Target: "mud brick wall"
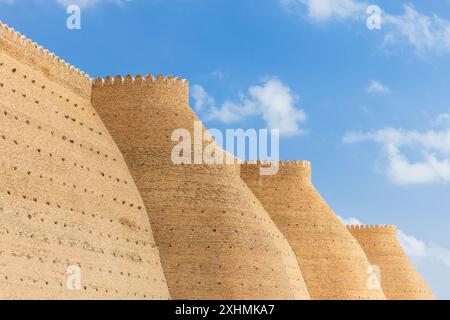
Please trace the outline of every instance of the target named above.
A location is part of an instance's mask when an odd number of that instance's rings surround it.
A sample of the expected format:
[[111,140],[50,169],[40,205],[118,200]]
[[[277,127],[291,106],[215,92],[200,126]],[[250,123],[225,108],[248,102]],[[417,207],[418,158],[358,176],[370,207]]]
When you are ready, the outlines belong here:
[[277,164],[279,169],[276,175],[260,176],[260,169],[265,163],[246,163],[241,166],[241,175],[243,179],[261,202],[273,220],[287,238],[297,256],[302,272],[312,299],[384,299],[382,290],[370,290],[367,285],[369,261],[360,246],[322,198],[311,182],[311,164],[307,161],[281,161]]
[[96,79],[91,100],[123,154],[144,200],[160,253],[171,296],[176,299],[305,299],[309,298],[295,255],[286,240],[273,223],[261,205],[239,176],[239,165],[208,165],[194,164],[174,165],[171,159],[171,151],[177,143],[170,140],[174,129],[184,128],[188,130],[194,139],[194,122],[199,120],[189,106],[189,90],[187,81],[171,77],[138,76],[132,76],[101,79]]
[[[89,76],[0,22],[0,299],[192,299],[390,299],[430,299],[435,297],[404,254],[397,240],[395,227],[344,227],[311,183],[311,164],[307,162],[279,162],[279,172],[273,176],[261,176],[260,170],[264,163],[238,165],[172,164],[171,152],[176,143],[170,138],[175,129],[187,129],[194,140],[194,123],[198,118],[189,106],[189,84],[178,77],[129,76],[91,80]],[[369,289],[368,282],[370,263],[381,267],[382,290]],[[81,290],[67,290],[68,269],[77,265],[81,271]],[[198,151],[192,140],[192,154]]]
[[[8,299],[169,299],[168,290],[145,207],[121,154],[90,102],[92,83],[89,77],[3,24],[0,27],[0,254],[0,298]],[[67,290],[67,267],[78,265],[81,271],[81,290]]]
[[397,238],[397,229],[395,226],[383,225],[363,225],[361,226],[348,226],[348,229],[359,242],[372,264],[380,267],[380,275],[381,285],[387,298],[391,300],[422,300],[435,299],[434,294],[414,267],[405,254]]

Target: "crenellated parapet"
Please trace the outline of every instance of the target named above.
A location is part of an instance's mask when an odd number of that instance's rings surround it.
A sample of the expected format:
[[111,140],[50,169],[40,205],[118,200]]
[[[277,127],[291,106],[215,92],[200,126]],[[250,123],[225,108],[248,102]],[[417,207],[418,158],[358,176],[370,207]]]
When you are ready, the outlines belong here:
[[135,76],[127,75],[125,77],[118,75],[114,77],[108,76],[104,78],[97,78],[94,82],[94,86],[98,87],[115,86],[126,86],[130,85],[137,86],[151,86],[160,85],[167,87],[171,87],[188,89],[189,85],[188,81],[180,77],[175,77],[171,75],[165,77],[159,73],[155,78],[153,75],[149,74],[144,77],[139,74]]
[[[0,225],[0,295],[2,299],[58,299],[93,300],[169,299],[170,295],[145,205],[120,151],[91,103],[92,82],[88,76],[7,26],[0,23],[0,105],[1,109],[0,128]],[[81,275],[80,281],[68,278]]]
[[[125,148],[133,148],[134,152],[141,152],[151,147],[155,152],[163,156],[164,160],[154,157],[145,161],[149,163],[156,160],[165,165],[171,163],[171,151],[176,143],[172,141],[171,137],[175,129],[185,129],[190,131],[193,137],[195,122],[199,120],[189,107],[189,82],[178,77],[157,75],[156,78],[152,75],[143,76],[139,74],[135,76],[128,75],[124,77],[119,75],[112,77],[99,78],[93,81],[92,94],[91,100],[97,111],[105,121],[107,128],[113,132],[120,129],[120,134],[116,135],[115,140],[122,148],[122,152],[125,152]],[[133,147],[129,140],[133,139]]]
[[[260,162],[247,162],[241,165],[241,176],[267,211],[278,227],[287,238],[295,253],[312,299],[384,299],[384,294],[380,289],[372,290],[367,288],[367,270],[370,265],[366,255],[318,192],[311,181],[311,161],[276,161]],[[261,174],[261,170],[267,171],[268,167],[275,175]],[[278,167],[277,173],[274,167]]]
[[[291,247],[270,219],[267,213],[240,178],[237,165],[208,165],[202,162],[195,163],[197,151],[202,150],[195,141],[207,130],[189,106],[189,82],[178,78],[149,75],[145,77],[138,76],[118,76],[95,80],[92,92],[92,103],[119,147],[137,184],[146,205],[161,257],[172,298],[177,299],[310,299],[299,267]],[[179,164],[174,161],[174,148],[180,144],[180,135],[189,150],[189,159],[195,158],[193,164]]]
[[159,73],[155,78],[153,75],[149,74],[144,77],[139,74],[135,76],[127,75],[125,77],[118,75],[114,77],[108,76],[104,78],[99,78],[95,79],[94,84],[96,86],[121,85],[152,85],[156,83],[163,83],[170,86],[175,85],[183,87],[183,88],[188,87],[188,81],[185,79],[179,77],[175,77],[171,75],[165,77]]
[[98,78],[93,81],[93,90],[95,90],[97,94],[102,91],[107,94],[112,91],[120,91],[124,94],[131,94],[141,96],[155,96],[155,98],[160,99],[165,96],[169,100],[178,99],[186,103],[189,101],[189,82],[185,79],[179,77],[175,77],[171,75],[165,77],[159,74],[155,78],[153,75],[149,74],[145,76],[139,74],[134,77],[130,75],[123,76],[117,75],[113,77],[109,76],[102,78]]
[[388,299],[399,299],[404,300],[421,299],[434,299],[434,294],[414,267],[410,260],[409,260],[397,238],[397,227],[392,225],[353,225],[346,227],[363,249],[368,258],[371,263],[379,268],[379,275],[383,291]]
[[37,69],[45,74],[51,79],[58,82],[71,89],[85,98],[89,99],[91,94],[92,80],[89,75],[77,68],[69,64],[59,57],[26,37],[0,21],[0,46],[2,50],[19,61],[32,67]]
[[347,225],[347,229],[351,232],[355,232],[386,233],[391,233],[396,234],[397,232],[397,227],[394,225],[366,225],[360,224],[362,225]]
[[288,176],[293,176],[310,180],[311,178],[311,161],[293,160],[281,160],[279,161],[246,161],[241,164],[241,171],[246,175],[251,175],[274,176],[282,178]]
[[[397,238],[397,227],[392,225],[343,225],[311,182],[311,161],[237,161],[239,165],[214,165],[195,160],[207,158],[201,152],[215,143],[203,145],[207,131],[189,105],[189,81],[178,77],[157,75],[109,76],[95,80],[0,21],[0,65],[3,115],[1,121],[0,210],[2,214],[0,262],[1,295],[12,298],[168,299],[277,299],[429,299],[435,297],[405,255]],[[69,263],[83,272],[83,290],[67,290],[59,276],[65,274]],[[368,287],[368,278],[374,265],[380,268],[382,289]],[[179,145],[194,161],[192,165],[174,161]]]
[[347,225],[347,228],[352,229],[391,229],[395,229],[398,228],[394,225],[387,225],[379,224],[371,225],[359,224],[356,224],[352,225]]

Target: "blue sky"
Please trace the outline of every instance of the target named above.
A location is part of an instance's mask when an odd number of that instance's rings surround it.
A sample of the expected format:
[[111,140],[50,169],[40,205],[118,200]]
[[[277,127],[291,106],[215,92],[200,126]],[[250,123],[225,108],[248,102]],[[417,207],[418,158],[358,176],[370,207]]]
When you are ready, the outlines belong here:
[[[305,159],[313,161],[313,179],[319,190],[339,215],[348,220],[353,218],[368,224],[396,224],[401,230],[400,237],[410,257],[440,298],[450,299],[450,0],[408,1],[314,0],[138,0],[130,1],[108,0],[80,1],[52,0],[0,0],[0,19],[94,77],[119,74],[171,74],[189,79],[191,86],[191,103],[208,126],[221,129],[281,127],[281,159]],[[79,3],[82,9],[81,31],[66,29],[66,7],[67,3]],[[376,4],[382,9],[381,30],[369,30],[366,25],[368,4]]]

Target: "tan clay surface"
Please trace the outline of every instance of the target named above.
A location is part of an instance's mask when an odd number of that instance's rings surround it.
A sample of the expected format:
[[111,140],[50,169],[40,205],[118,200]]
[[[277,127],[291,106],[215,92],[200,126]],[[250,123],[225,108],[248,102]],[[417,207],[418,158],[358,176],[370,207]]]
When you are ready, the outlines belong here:
[[[0,26],[0,299],[169,299],[263,299],[384,299],[384,293],[367,285],[370,262],[380,266],[383,291],[389,299],[426,299],[435,297],[407,259],[395,237],[395,227],[349,228],[353,235],[344,227],[312,185],[310,162],[280,163],[280,171],[274,176],[260,176],[259,165],[240,165],[173,164],[170,154],[178,141],[171,141],[175,129],[186,129],[191,136],[192,156],[203,150],[195,145],[194,124],[198,119],[189,106],[189,85],[180,79],[147,76],[106,78],[93,81],[86,75],[1,23]],[[80,268],[81,283],[80,290],[68,290],[67,283],[74,266]]]
[[434,294],[414,267],[406,256],[400,244],[397,239],[397,228],[394,226],[366,226],[348,226],[348,229],[359,242],[366,254],[372,264],[378,266],[380,269],[381,286],[387,298],[391,300],[418,300],[435,299]]
[[192,164],[176,165],[171,162],[171,150],[177,143],[170,140],[174,129],[185,128],[191,133],[193,144],[194,134],[194,122],[199,120],[188,105],[189,95],[188,83],[179,79],[148,76],[144,78],[128,76],[96,80],[93,90],[93,103],[122,152],[145,202],[161,257],[170,292],[174,299],[305,299],[309,297],[293,251],[260,204],[239,176],[239,165],[208,165]]
[[311,171],[310,162],[279,162],[279,170],[277,174],[272,176],[260,176],[260,169],[261,163],[253,164],[244,164],[241,168],[241,175],[243,179],[261,202],[273,220],[287,238],[296,254],[305,280],[312,299],[384,299],[382,290],[370,290],[367,285],[369,262],[363,251],[357,242],[345,228],[314,187],[311,181]]
[[[91,80],[85,75],[5,26],[0,24],[0,261],[0,299],[169,299],[168,290],[145,207],[121,154],[90,102]],[[68,267],[75,265],[81,268],[81,290],[67,289]]]

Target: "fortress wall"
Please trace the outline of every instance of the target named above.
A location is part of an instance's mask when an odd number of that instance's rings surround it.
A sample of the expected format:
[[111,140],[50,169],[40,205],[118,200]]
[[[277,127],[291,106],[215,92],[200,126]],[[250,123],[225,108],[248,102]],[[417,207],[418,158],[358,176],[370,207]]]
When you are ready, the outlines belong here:
[[377,265],[380,269],[381,285],[387,298],[393,300],[414,300],[435,299],[434,294],[414,267],[404,252],[397,238],[397,228],[394,226],[364,226],[347,226],[348,229],[361,245],[372,264]]
[[295,177],[296,180],[300,180],[306,183],[311,181],[311,161],[281,160],[276,162],[272,161],[245,161],[242,163],[240,173],[245,169],[245,174],[249,176],[259,176],[262,168],[275,167],[279,169],[276,173],[276,176],[285,178],[290,177]]
[[307,287],[312,299],[384,299],[384,294],[379,290],[370,290],[367,285],[369,261],[357,242],[340,222],[334,213],[322,198],[311,182],[311,162],[299,161],[278,162],[279,168],[278,174],[271,176],[260,176],[260,167],[268,165],[260,162],[254,163],[246,163],[241,166],[241,176],[262,204],[276,224],[287,238],[297,256]]
[[24,64],[31,66],[49,79],[64,86],[84,98],[90,98],[91,86],[91,80],[87,74],[80,70],[70,65],[63,60],[39,45],[17,32],[12,28],[0,22],[0,37],[2,45],[2,51]]
[[[4,25],[0,25],[0,177],[0,275],[0,298],[8,299],[169,299],[168,289],[144,205],[123,158],[90,102],[91,80],[86,76],[39,47]],[[67,290],[67,267],[75,264],[81,267],[81,290]]]
[[273,223],[261,205],[239,176],[239,165],[196,165],[192,164],[174,165],[171,159],[171,150],[177,143],[170,140],[174,129],[184,128],[190,132],[192,139],[190,144],[193,148],[194,122],[199,120],[189,106],[189,90],[187,81],[179,79],[148,76],[144,78],[140,76],[123,78],[119,77],[99,79],[94,82],[92,98],[93,105],[101,116],[122,152],[144,200],[160,253],[171,296],[176,299],[305,299],[309,298],[295,255],[286,240]]

